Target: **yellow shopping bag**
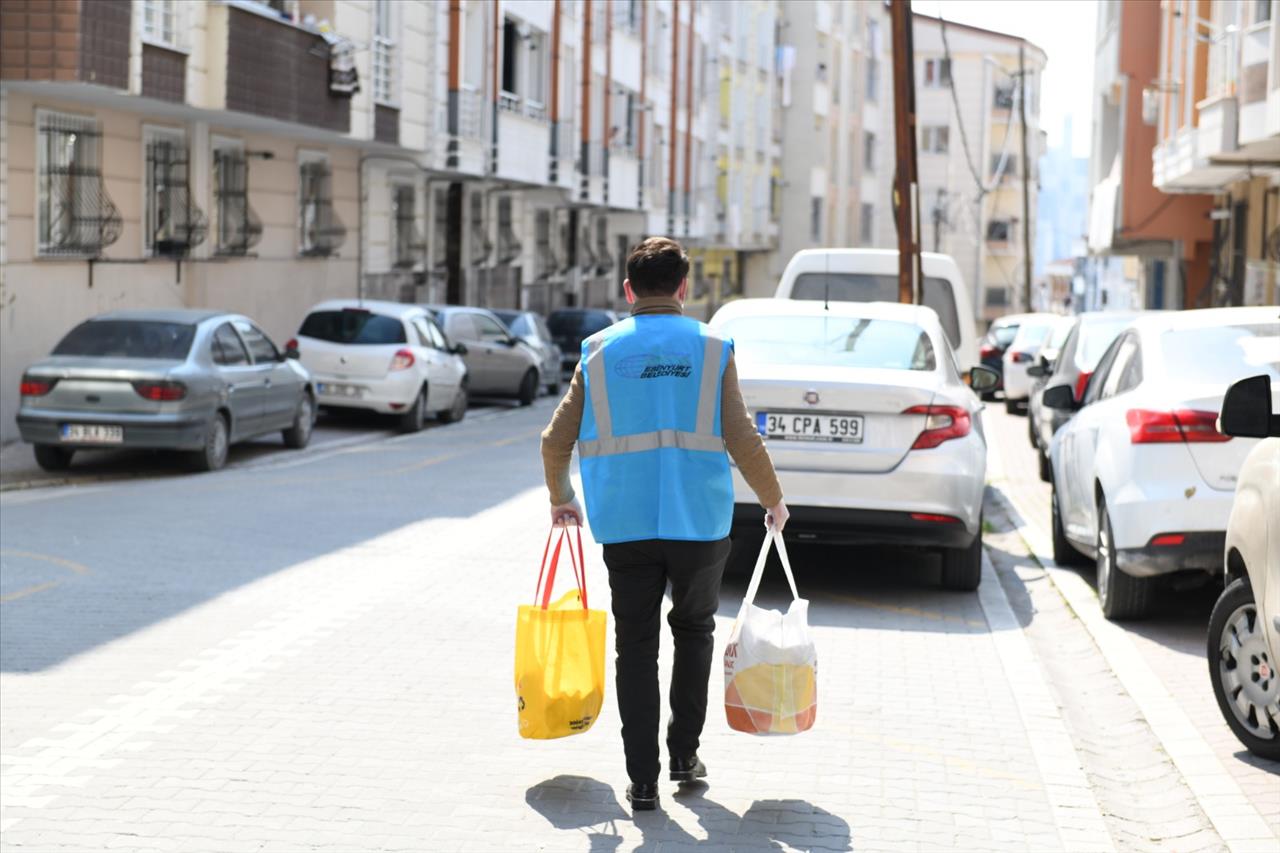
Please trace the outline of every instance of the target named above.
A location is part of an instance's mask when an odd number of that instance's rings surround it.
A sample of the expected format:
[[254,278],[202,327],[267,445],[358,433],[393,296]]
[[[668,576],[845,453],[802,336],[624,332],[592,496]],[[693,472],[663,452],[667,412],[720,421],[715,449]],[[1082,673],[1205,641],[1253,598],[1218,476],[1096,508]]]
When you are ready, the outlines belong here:
[[588,609],[585,570],[580,529],[577,535],[578,557],[574,558],[572,541],[568,549],[578,587],[552,602],[551,597],[559,556],[568,531],[563,528],[548,567],[547,558],[551,542],[549,533],[533,605],[521,605],[518,610],[514,672],[520,736],[530,739],[552,739],[580,733],[589,729],[598,717],[604,699],[605,611]]

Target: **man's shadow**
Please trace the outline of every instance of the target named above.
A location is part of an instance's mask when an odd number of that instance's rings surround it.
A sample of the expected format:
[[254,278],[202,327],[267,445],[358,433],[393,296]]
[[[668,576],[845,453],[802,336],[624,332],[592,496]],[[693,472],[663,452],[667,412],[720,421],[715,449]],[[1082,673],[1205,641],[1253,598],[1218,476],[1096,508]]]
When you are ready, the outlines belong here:
[[[782,851],[784,842],[790,849],[804,851],[852,851],[850,828],[846,821],[804,800],[757,800],[740,816],[705,796],[710,787],[704,783],[683,784],[675,794],[665,794],[658,811],[630,814],[623,808],[611,786],[590,777],[562,775],[530,787],[526,793],[526,802],[558,829],[580,831],[589,839],[591,853],[614,853],[624,841],[617,828],[618,821],[631,821],[640,830],[643,840],[636,851],[695,849],[703,847],[760,851]],[[707,838],[695,838],[672,819],[667,810],[677,812],[681,807],[692,811]]]

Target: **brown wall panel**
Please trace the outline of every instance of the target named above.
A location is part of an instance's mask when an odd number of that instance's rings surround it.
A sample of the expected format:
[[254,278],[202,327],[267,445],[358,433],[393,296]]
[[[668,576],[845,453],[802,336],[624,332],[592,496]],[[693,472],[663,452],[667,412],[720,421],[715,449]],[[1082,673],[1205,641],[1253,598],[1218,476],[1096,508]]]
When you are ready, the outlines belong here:
[[0,79],[25,80],[77,79],[80,62],[80,20],[78,0],[3,0],[0,4]]
[[142,95],[182,103],[185,99],[185,73],[186,55],[151,44],[144,44],[142,51]]
[[380,104],[375,104],[375,141],[393,144],[399,144],[399,129],[400,111],[396,108]]
[[[81,4],[79,19],[81,36],[80,69],[80,80],[123,89],[128,88],[128,73],[131,18],[131,0],[93,0]],[[58,3],[57,26],[62,31],[76,19]]]

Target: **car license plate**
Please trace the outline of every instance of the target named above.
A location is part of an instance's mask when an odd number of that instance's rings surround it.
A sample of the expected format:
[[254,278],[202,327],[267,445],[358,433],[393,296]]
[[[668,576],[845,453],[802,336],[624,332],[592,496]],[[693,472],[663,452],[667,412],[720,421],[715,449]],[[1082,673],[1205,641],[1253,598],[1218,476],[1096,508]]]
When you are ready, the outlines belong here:
[[317,392],[322,395],[334,397],[350,397],[357,398],[361,396],[362,389],[358,386],[348,384],[334,383],[317,383]]
[[758,412],[756,418],[757,428],[760,434],[768,439],[841,443],[861,443],[863,439],[864,417],[860,415],[839,415],[812,413],[774,412]]
[[61,428],[61,440],[65,442],[92,444],[119,444],[123,442],[123,427],[108,425],[64,424]]

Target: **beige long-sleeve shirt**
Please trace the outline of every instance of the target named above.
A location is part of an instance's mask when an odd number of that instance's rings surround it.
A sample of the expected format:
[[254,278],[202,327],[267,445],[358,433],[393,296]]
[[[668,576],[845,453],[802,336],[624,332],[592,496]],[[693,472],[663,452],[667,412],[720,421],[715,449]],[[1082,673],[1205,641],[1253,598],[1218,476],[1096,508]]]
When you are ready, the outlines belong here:
[[[746,408],[739,385],[734,358],[731,352],[722,382],[721,405],[722,435],[727,451],[763,507],[770,508],[782,501],[782,491],[766,448]],[[541,444],[545,475],[552,505],[566,504],[573,500],[574,493],[569,474],[573,450],[578,438],[585,402],[585,387],[580,363],[566,392],[542,435]],[[644,297],[637,300],[632,309],[632,315],[651,314],[682,314],[681,302],[672,297]]]

